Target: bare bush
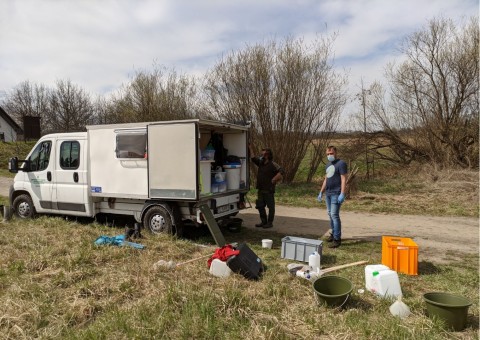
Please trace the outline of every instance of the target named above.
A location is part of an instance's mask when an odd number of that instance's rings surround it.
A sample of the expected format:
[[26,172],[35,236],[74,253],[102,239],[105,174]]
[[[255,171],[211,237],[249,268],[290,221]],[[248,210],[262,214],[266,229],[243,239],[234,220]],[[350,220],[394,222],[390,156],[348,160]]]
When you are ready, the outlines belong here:
[[135,75],[131,82],[125,85],[111,101],[111,107],[106,111],[114,112],[114,116],[110,116],[110,119],[121,122],[158,121],[190,118],[194,116],[196,91],[195,82],[192,78],[182,75],[177,74],[174,70],[168,72],[164,69],[155,68],[152,72],[140,71]]
[[45,117],[47,121],[45,124],[47,132],[65,132],[84,131],[86,125],[90,124],[93,116],[93,107],[91,97],[85,90],[74,84],[69,80],[58,80],[56,83],[56,88],[50,91],[49,96],[49,104],[46,110]]
[[29,116],[40,117],[41,129],[45,130],[47,121],[43,119],[49,105],[49,90],[46,86],[39,84],[34,84],[28,81],[24,81],[15,87],[13,89],[7,96],[5,100],[4,106],[9,115],[22,127],[24,117]]
[[368,102],[368,107],[371,113],[369,141],[379,157],[397,162],[408,163],[414,160],[428,161],[443,166],[457,166],[478,168],[479,154],[479,74],[478,63],[479,35],[478,18],[473,18],[463,27],[458,27],[449,19],[432,19],[426,27],[408,37],[401,48],[407,59],[398,65],[390,65],[387,74],[390,84],[390,95],[388,99],[385,90],[377,83],[372,88],[372,96]]
[[283,181],[291,182],[313,139],[317,137],[311,164],[310,181],[321,160],[319,152],[323,155],[326,142],[322,139],[331,137],[328,133],[321,135],[317,133],[334,131],[338,122],[340,112],[345,102],[344,87],[346,79],[334,70],[332,59],[332,45],[335,37],[316,40],[312,45],[307,45],[300,39],[286,39],[280,43],[273,41],[262,45],[248,46],[243,51],[233,52],[219,61],[207,76],[204,88],[206,99],[205,111],[212,117],[232,122],[252,122],[252,142],[258,146],[269,146],[274,149],[276,160],[285,168],[286,174]]

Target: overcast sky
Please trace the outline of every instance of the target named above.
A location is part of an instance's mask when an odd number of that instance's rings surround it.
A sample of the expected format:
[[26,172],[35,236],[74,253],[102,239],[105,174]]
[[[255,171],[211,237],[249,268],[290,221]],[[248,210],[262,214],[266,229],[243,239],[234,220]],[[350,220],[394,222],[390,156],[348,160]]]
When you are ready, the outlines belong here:
[[158,0],[154,1],[130,0],[30,0],[0,0],[0,100],[17,85],[25,80],[53,87],[56,79],[69,79],[92,94],[108,94],[127,82],[137,70],[150,70],[153,64],[174,68],[181,73],[200,75],[213,66],[223,54],[272,39],[282,39],[288,36],[301,37],[308,41],[317,35],[338,32],[338,37],[334,45],[336,67],[347,70],[349,77],[349,92],[352,96],[359,89],[362,76],[366,85],[377,79],[382,81],[385,64],[400,57],[396,48],[403,37],[419,29],[435,16],[450,18],[461,24],[467,16],[478,15],[478,0],[229,0]]

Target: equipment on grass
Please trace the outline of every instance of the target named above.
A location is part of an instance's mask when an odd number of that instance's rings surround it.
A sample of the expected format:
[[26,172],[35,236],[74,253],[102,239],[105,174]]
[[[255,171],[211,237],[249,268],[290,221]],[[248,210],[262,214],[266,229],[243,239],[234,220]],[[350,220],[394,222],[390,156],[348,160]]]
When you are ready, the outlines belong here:
[[180,266],[193,262],[213,256],[211,255],[213,254],[209,254],[203,256],[185,261],[184,262],[176,263],[171,260],[170,261],[160,260],[153,265],[155,269],[162,267],[169,269],[174,269]]

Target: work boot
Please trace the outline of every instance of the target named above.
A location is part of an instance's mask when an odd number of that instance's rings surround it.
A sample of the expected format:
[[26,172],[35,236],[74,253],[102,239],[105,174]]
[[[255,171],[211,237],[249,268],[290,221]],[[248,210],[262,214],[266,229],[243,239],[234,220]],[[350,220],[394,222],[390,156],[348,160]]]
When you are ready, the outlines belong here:
[[264,223],[263,228],[272,228],[273,226],[274,225],[270,222],[269,222],[265,224]]
[[329,236],[326,240],[326,242],[330,243],[334,241],[333,235],[331,234],[329,234]]
[[341,243],[341,242],[340,238],[339,240],[335,240],[335,238],[332,243],[327,247],[332,248],[336,248],[340,247]]

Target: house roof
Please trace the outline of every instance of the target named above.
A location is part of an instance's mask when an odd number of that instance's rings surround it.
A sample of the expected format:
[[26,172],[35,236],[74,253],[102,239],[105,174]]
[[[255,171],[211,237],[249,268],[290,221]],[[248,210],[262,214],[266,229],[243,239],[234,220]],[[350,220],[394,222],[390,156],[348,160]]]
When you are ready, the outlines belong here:
[[2,107],[0,107],[0,117],[1,117],[18,133],[23,133],[23,131],[21,127],[8,115]]

